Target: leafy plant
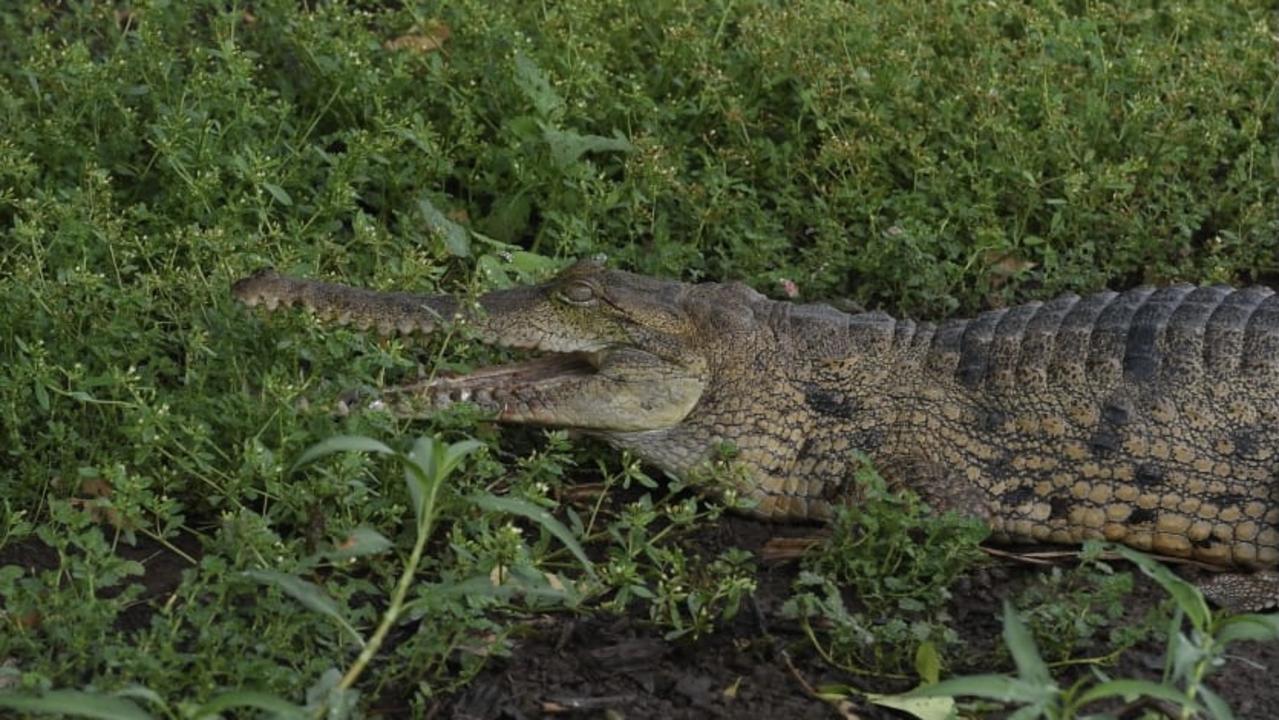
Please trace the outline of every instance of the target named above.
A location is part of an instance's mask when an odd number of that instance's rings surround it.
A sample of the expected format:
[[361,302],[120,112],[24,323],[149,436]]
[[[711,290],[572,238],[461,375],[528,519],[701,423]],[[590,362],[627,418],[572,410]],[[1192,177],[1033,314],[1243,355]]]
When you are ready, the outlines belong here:
[[[360,651],[344,672],[334,668],[325,672],[309,693],[306,708],[294,706],[275,695],[246,691],[233,691],[219,695],[189,712],[192,717],[210,716],[234,707],[255,707],[288,717],[352,717],[359,703],[355,684],[387,640],[388,634],[406,615],[429,605],[432,598],[407,599],[423,560],[424,551],[438,521],[447,479],[461,464],[465,457],[483,447],[479,441],[467,440],[446,445],[439,437],[417,439],[408,453],[401,453],[376,440],[359,436],[340,436],[321,442],[304,453],[294,465],[295,469],[333,453],[354,451],[387,455],[403,467],[405,484],[411,500],[414,517],[414,542],[379,623],[367,639],[358,631],[323,588],[296,575],[269,570],[245,571],[244,576],[275,587],[308,609],[333,619],[351,638]],[[150,717],[128,698],[130,693],[105,696],[100,693],[56,690],[37,695],[0,692],[0,707],[31,712],[58,712],[90,717],[141,718]],[[479,493],[461,499],[490,511],[517,514],[537,523],[562,542],[581,563],[588,577],[594,575],[593,566],[569,530],[543,509],[524,500]],[[360,529],[331,557],[345,559],[383,552],[392,544],[374,530]],[[495,592],[483,577],[480,583],[466,583],[468,591]],[[457,587],[434,585],[433,592],[458,593]],[[147,691],[145,697],[165,705],[159,697]]]
[[1213,613],[1200,591],[1145,554],[1122,546],[1108,545],[1103,549],[1123,556],[1156,581],[1173,599],[1177,612],[1168,628],[1165,668],[1162,681],[1107,678],[1098,671],[1063,688],[1053,677],[1028,629],[1009,602],[1004,604],[1004,640],[1016,665],[1017,675],[982,675],[958,677],[923,686],[889,701],[900,703],[915,698],[953,698],[974,696],[1019,706],[1009,719],[1018,720],[1042,717],[1057,720],[1080,717],[1085,707],[1104,700],[1148,698],[1173,704],[1183,720],[1205,714],[1217,720],[1234,718],[1227,704],[1203,682],[1221,660],[1228,645],[1239,640],[1279,640],[1279,615]]
[[[957,641],[946,612],[952,583],[984,558],[979,545],[989,531],[979,522],[950,513],[935,516],[909,491],[889,491],[882,477],[865,461],[855,475],[858,500],[840,507],[831,524],[831,534],[804,559],[804,569],[796,583],[795,593],[786,603],[784,612],[800,620],[811,641],[828,661],[848,671],[892,674],[910,666],[922,646],[929,646],[934,653]],[[844,602],[844,592],[857,601],[857,609],[851,612]]]
[[1013,602],[1021,611],[1020,615],[1043,648],[1043,654],[1051,663],[1061,665],[1087,661],[1074,658],[1079,649],[1091,645],[1104,633],[1105,658],[1114,658],[1141,641],[1159,634],[1166,625],[1167,607],[1154,605],[1140,618],[1125,617],[1129,610],[1133,579],[1130,573],[1116,571],[1111,564],[1102,560],[1102,545],[1092,542],[1084,546],[1077,563],[1066,569],[1056,565],[1036,574],[1028,585],[1018,592]]

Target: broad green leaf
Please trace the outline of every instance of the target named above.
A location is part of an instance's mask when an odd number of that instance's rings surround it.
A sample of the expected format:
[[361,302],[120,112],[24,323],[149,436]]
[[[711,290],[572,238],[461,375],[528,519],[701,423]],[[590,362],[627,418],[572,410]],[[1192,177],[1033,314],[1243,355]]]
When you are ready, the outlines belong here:
[[1204,686],[1200,686],[1199,691],[1199,695],[1207,709],[1209,714],[1216,720],[1234,720],[1234,715],[1228,704],[1224,700],[1208,687]]
[[967,696],[980,697],[1005,702],[1031,703],[1040,701],[1045,695],[1046,688],[1027,683],[1020,679],[1004,675],[974,675],[948,679],[932,685],[922,686],[903,694],[906,697],[952,697]]
[[563,543],[582,565],[588,575],[595,577],[593,565],[572,533],[557,519],[542,507],[521,499],[487,494],[476,494],[469,497],[471,502],[486,510],[508,513],[523,516],[539,524]]
[[534,106],[539,117],[549,120],[559,115],[564,108],[564,101],[555,90],[543,70],[530,58],[522,52],[517,52],[515,56],[515,82]]
[[1142,572],[1153,579],[1171,595],[1177,605],[1186,615],[1196,630],[1207,632],[1211,617],[1211,611],[1201,592],[1194,586],[1177,576],[1169,569],[1152,558],[1136,550],[1120,545],[1108,544],[1107,549],[1119,555],[1140,568]]
[[564,131],[546,127],[543,131],[543,136],[548,145],[552,161],[557,167],[564,169],[574,164],[587,152],[630,152],[634,147],[622,137],[608,137],[597,135],[583,135],[570,131]]
[[372,452],[388,455],[398,455],[393,449],[381,442],[364,436],[349,436],[343,435],[329,438],[312,446],[305,451],[294,464],[291,470],[295,470],[321,457],[338,452]]
[[301,720],[311,717],[304,709],[272,694],[252,691],[231,691],[217,696],[195,710],[194,717],[198,719],[218,714],[231,708],[248,707],[273,713],[276,718],[294,718]]
[[484,443],[473,439],[453,443],[443,448],[442,458],[438,470],[441,480],[445,479],[454,472],[466,456],[484,447]]
[[1038,685],[1047,685],[1052,683],[1051,675],[1039,652],[1033,637],[1011,604],[1005,599],[1003,606],[1003,635],[1018,671],[1019,676],[1030,683]]
[[476,269],[486,280],[489,287],[500,289],[511,288],[515,283],[509,278],[507,265],[494,254],[486,253],[480,255],[476,260]]
[[520,273],[523,278],[529,281],[543,279],[559,270],[562,264],[560,261],[540,254],[522,250],[512,251],[510,261],[512,266]]
[[1172,678],[1179,681],[1192,678],[1195,674],[1194,669],[1204,658],[1208,650],[1194,641],[1183,633],[1179,631],[1169,638],[1169,651],[1172,655],[1173,663],[1173,671]]
[[329,616],[336,621],[363,647],[364,641],[358,632],[346,621],[337,605],[320,586],[293,575],[269,570],[246,570],[241,574],[258,582],[275,586],[310,610]]
[[404,461],[405,479],[419,529],[431,519],[435,490],[439,483],[438,468],[438,448],[441,443],[438,439],[424,437],[417,438]]
[[1097,700],[1114,697],[1126,699],[1142,696],[1162,700],[1173,703],[1179,707],[1197,709],[1194,701],[1178,688],[1156,682],[1137,679],[1116,679],[1104,682],[1089,688],[1078,696],[1076,703],[1081,707]]
[[1049,710],[1050,704],[1048,700],[1041,700],[1032,704],[1019,708],[1007,716],[1007,720],[1040,720],[1043,718],[1054,718],[1059,715],[1053,710]]
[[392,546],[392,542],[375,530],[365,527],[359,527],[354,530],[327,555],[331,558],[340,560],[380,553]]
[[47,713],[102,720],[151,720],[151,716],[130,700],[105,694],[72,690],[52,690],[40,695],[34,695],[0,692],[0,707],[24,713]]
[[334,720],[359,717],[356,710],[360,696],[359,690],[351,689],[343,690],[339,688],[343,674],[339,669],[331,667],[322,673],[320,677],[306,690],[306,705],[309,710],[315,710],[321,705],[327,706],[327,713],[324,717]]
[[466,228],[450,219],[433,205],[429,198],[423,196],[418,199],[419,211],[428,229],[435,235],[439,237],[450,254],[459,257],[469,257],[471,244],[469,232]]
[[138,684],[133,684],[121,689],[113,692],[112,696],[117,697],[142,700],[149,703],[163,707],[166,706],[164,699],[156,692],[145,686]]
[[957,717],[954,697],[912,697],[905,695],[885,695],[867,694],[867,698],[871,703],[901,711],[909,714],[921,720],[946,720]]
[[1279,614],[1242,614],[1227,617],[1220,622],[1216,635],[1217,642],[1225,644],[1238,640],[1247,640],[1268,641],[1279,639]]

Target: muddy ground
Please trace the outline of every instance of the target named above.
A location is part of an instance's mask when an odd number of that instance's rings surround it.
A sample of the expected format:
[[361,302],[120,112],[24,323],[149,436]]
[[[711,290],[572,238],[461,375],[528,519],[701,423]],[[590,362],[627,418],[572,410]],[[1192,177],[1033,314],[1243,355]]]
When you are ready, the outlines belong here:
[[[781,609],[798,571],[797,562],[762,563],[754,603],[714,635],[694,641],[664,642],[661,632],[632,617],[551,618],[517,643],[511,657],[495,660],[468,688],[435,709],[437,717],[514,719],[552,717],[613,718],[860,718],[868,720],[911,717],[855,700],[841,709],[812,696],[811,689],[833,682],[886,692],[908,689],[900,685],[854,677],[826,665],[811,650],[797,623],[782,616]],[[1209,685],[1228,701],[1239,720],[1273,720],[1279,717],[1279,643],[1248,643],[1235,646],[1225,666],[1210,678]],[[1002,563],[964,582],[952,609],[961,636],[983,655],[999,642],[1001,599],[1043,570],[1024,565]],[[706,530],[707,545],[734,546],[757,552],[776,534],[805,532],[740,518],[726,518],[718,528]],[[1112,676],[1159,678],[1163,665],[1164,645],[1149,641],[1130,649],[1108,673]],[[1137,582],[1129,611],[1136,618],[1165,596],[1160,589],[1134,570]],[[991,672],[991,667],[964,668],[968,672]],[[992,712],[981,717],[999,718],[1007,713]],[[1123,717],[1140,717],[1136,707]]]

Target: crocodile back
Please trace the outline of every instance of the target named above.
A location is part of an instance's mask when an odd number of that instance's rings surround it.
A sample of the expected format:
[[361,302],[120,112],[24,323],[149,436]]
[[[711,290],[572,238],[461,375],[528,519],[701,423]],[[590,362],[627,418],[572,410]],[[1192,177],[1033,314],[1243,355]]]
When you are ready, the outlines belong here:
[[[1076,542],[1090,538],[1106,538],[1161,553],[1247,567],[1279,566],[1279,297],[1271,289],[1179,286],[1061,297],[936,324],[861,318],[847,322],[848,343],[889,349],[835,368],[818,383],[842,391],[839,417],[823,404],[836,440],[809,442],[810,452],[854,438],[884,438],[877,447],[863,447],[883,468],[908,467],[911,476],[898,479],[934,498],[961,497],[975,490],[997,536],[1020,541]],[[866,369],[876,363],[892,367],[887,373]],[[933,478],[918,468],[936,467]]]

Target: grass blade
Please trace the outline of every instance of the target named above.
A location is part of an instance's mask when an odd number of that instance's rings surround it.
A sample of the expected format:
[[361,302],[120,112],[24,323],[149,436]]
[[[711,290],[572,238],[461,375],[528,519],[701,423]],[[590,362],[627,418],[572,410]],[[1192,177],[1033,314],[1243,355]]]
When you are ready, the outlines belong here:
[[198,719],[219,714],[231,708],[254,708],[271,713],[277,718],[304,720],[310,717],[304,709],[272,694],[252,691],[232,691],[217,696],[195,710],[194,717]]
[[979,697],[1004,702],[1017,702],[1026,703],[1037,702],[1043,694],[1022,680],[1004,675],[974,675],[947,679],[935,684],[919,687],[901,695],[900,697],[957,697],[964,696]]
[[1156,581],[1174,600],[1177,606],[1181,608],[1196,630],[1207,633],[1211,617],[1211,611],[1201,592],[1194,586],[1177,576],[1165,566],[1141,552],[1121,545],[1107,544],[1106,550],[1117,554],[1137,566],[1142,572]]
[[1005,642],[1017,668],[1019,676],[1024,680],[1034,685],[1047,685],[1052,683],[1051,675],[1046,665],[1040,656],[1037,646],[1032,635],[1011,604],[1005,600],[1003,607],[1003,631]]
[[1218,628],[1217,637],[1218,642],[1225,644],[1238,640],[1246,640],[1269,641],[1279,639],[1279,614],[1242,614],[1228,617],[1221,622]]
[[1093,686],[1079,695],[1075,703],[1080,707],[1097,700],[1114,697],[1127,699],[1136,696],[1143,696],[1172,703],[1180,708],[1188,708],[1199,713],[1199,709],[1191,698],[1178,688],[1156,682],[1137,679],[1115,679]]
[[9,693],[0,693],[0,707],[21,712],[59,714],[101,720],[151,720],[152,716],[129,700],[104,694],[74,690],[53,690],[38,696]]

